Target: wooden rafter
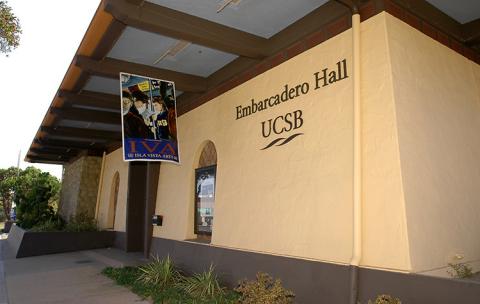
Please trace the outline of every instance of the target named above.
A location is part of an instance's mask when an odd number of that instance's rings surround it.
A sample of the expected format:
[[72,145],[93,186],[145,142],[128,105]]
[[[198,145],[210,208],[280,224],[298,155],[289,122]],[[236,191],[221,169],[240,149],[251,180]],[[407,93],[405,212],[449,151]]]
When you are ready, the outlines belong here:
[[470,46],[476,46],[480,45],[480,18],[475,20],[474,20],[465,24],[462,26],[465,34],[465,43]]
[[55,115],[60,119],[64,119],[68,120],[90,122],[95,122],[108,124],[121,125],[121,119],[120,114],[113,113],[109,112],[90,110],[77,108],[51,108],[50,112]]
[[104,60],[98,61],[92,59],[84,56],[77,56],[74,63],[83,70],[91,74],[112,78],[119,79],[119,72],[125,72],[148,76],[154,78],[163,79],[167,79],[175,82],[175,85],[178,90],[190,92],[202,92],[206,91],[207,87],[205,78],[197,76],[149,66],[110,58],[105,58]]
[[29,159],[42,160],[56,161],[61,162],[68,162],[68,160],[73,156],[57,155],[41,153],[37,153],[33,152],[30,151],[27,155],[26,157]]
[[[268,41],[266,56],[271,56],[287,48],[299,40],[321,29],[331,22],[349,13],[347,9],[342,5],[334,1],[330,1],[316,9],[301,19],[281,31],[273,36]],[[207,79],[209,87],[213,87],[226,81],[259,63],[258,61],[240,57],[228,64],[211,75]]]
[[126,1],[135,5],[139,6],[143,5],[145,1],[143,0],[128,0]]
[[56,156],[61,155],[67,157],[72,157],[77,155],[79,151],[74,149],[62,149],[64,150],[54,149],[41,147],[39,148],[32,148],[28,151],[32,154],[37,155],[54,155]]
[[112,15],[118,20],[130,26],[151,32],[190,42],[241,56],[259,59],[266,57],[266,47],[268,43],[267,39],[229,27],[204,19],[167,8],[150,2],[145,2],[141,7],[124,0],[105,0],[104,10]]
[[46,133],[51,136],[57,136],[75,138],[80,138],[87,139],[92,141],[99,140],[121,140],[121,131],[116,132],[99,130],[92,129],[88,129],[65,127],[41,127],[41,131]]
[[[113,47],[123,32],[126,26],[125,24],[115,19],[113,19],[106,30],[97,46],[90,57],[96,60],[100,60],[104,58]],[[80,91],[87,82],[90,76],[89,77],[88,73],[82,72],[76,82],[73,91]]]
[[92,141],[79,141],[67,140],[53,139],[44,138],[40,139],[35,139],[33,143],[35,147],[54,148],[60,148],[86,150],[102,150],[106,148],[105,144]]
[[33,156],[27,154],[27,155],[25,158],[25,160],[31,163],[51,164],[58,165],[63,165],[69,162],[67,161],[69,160],[57,160],[59,161],[45,159],[37,158]]
[[64,105],[71,106],[76,106],[74,105],[83,106],[96,107],[96,108],[108,110],[115,110],[120,111],[120,97],[117,95],[85,91],[77,94],[70,91],[63,90],[59,90],[58,97],[63,98],[64,100]]

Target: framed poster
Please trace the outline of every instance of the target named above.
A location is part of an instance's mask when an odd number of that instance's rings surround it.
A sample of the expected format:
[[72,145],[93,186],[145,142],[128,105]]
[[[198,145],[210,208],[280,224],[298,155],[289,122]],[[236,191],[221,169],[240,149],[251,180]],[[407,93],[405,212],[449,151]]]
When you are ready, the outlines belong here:
[[163,161],[179,163],[179,154],[176,124],[176,105],[175,86],[173,82],[142,76],[126,73],[120,73],[121,104],[122,114],[122,127],[123,155],[125,161]]

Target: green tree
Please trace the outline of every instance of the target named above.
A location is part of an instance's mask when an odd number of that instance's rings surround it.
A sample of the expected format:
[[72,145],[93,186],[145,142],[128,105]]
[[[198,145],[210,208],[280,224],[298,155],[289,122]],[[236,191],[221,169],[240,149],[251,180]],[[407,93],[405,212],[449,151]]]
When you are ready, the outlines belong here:
[[17,223],[23,228],[28,229],[36,225],[56,218],[56,209],[58,205],[59,195],[61,185],[58,179],[47,172],[43,172],[36,168],[32,167],[28,167],[20,172],[15,191],[16,198],[15,199],[17,215]]
[[3,217],[10,221],[10,213],[14,197],[16,181],[17,177],[17,168],[11,167],[7,169],[0,169],[0,204],[4,215]]
[[4,53],[8,55],[11,51],[19,46],[20,40],[20,35],[22,31],[20,25],[19,20],[13,13],[11,7],[8,6],[6,1],[0,1],[0,52]]

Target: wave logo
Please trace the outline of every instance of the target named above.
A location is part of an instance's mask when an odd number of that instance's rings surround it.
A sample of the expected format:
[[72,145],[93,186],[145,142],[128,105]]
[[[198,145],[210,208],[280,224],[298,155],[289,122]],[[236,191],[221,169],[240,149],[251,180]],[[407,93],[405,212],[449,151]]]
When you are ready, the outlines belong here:
[[284,145],[288,143],[295,138],[301,135],[303,135],[303,133],[297,133],[292,135],[287,138],[278,138],[269,143],[268,145],[261,149],[261,150],[265,150],[272,147],[273,146],[280,146]]
[[[296,110],[296,111],[279,116],[274,119],[270,119],[261,123],[262,127],[262,137],[267,138],[274,134],[278,135],[298,129],[303,126],[303,122],[302,114],[303,114],[301,110]],[[268,144],[260,150],[265,150],[270,148],[274,146],[283,146],[304,133],[296,133],[286,137],[280,137],[275,139]]]

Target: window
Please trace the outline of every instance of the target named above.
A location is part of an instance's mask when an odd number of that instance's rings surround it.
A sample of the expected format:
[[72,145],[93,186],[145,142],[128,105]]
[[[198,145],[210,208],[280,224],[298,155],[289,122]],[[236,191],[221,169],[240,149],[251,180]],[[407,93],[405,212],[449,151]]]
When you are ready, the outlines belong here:
[[196,204],[195,208],[196,212],[195,217],[195,234],[211,236],[212,232],[213,219],[214,215],[215,187],[215,181],[216,165],[207,167],[196,169],[195,176],[196,180],[195,203]]
[[198,167],[195,171],[195,215],[194,232],[199,238],[206,237],[208,242],[211,235],[212,235],[212,231],[214,215],[216,170],[217,154],[213,142],[208,141],[202,150],[199,160]]

